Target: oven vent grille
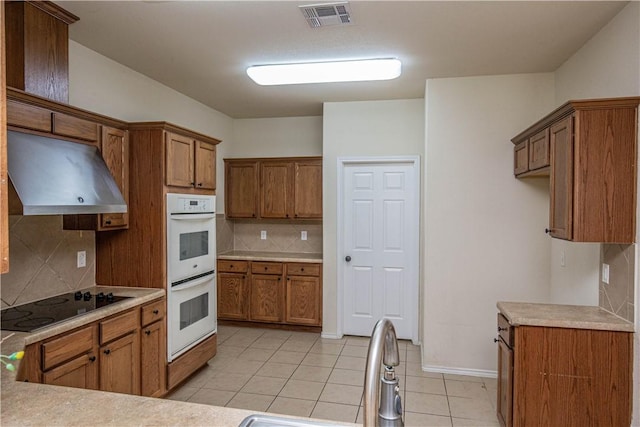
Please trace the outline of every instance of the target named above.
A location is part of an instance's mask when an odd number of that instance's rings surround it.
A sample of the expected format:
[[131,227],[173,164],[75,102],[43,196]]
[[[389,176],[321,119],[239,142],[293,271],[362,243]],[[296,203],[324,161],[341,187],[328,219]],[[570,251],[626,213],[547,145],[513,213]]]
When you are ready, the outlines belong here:
[[319,4],[300,6],[299,7],[307,22],[311,28],[317,28],[325,26],[351,24],[352,20],[348,2],[339,2],[337,3],[333,3]]

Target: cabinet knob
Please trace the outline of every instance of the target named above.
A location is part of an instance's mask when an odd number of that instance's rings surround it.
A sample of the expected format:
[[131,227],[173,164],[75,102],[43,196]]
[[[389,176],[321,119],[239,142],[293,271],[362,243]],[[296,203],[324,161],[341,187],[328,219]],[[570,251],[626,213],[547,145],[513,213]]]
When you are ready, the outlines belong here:
[[264,270],[267,271],[268,269],[268,267],[265,267]]
[[90,362],[94,362],[96,360],[96,356],[90,356],[89,359]]
[[106,349],[105,351],[104,349],[104,354],[108,355],[112,352],[111,351],[110,349]]
[[499,339],[497,338],[495,338],[493,339],[494,343],[498,343],[499,341]]
[[301,268],[302,273],[304,270],[304,268]]
[[106,220],[105,223],[107,225],[111,225],[111,220]]
[[508,330],[508,328],[503,328],[498,326],[497,331],[499,332]]
[[190,185],[193,186],[195,185],[195,182],[191,182]]
[[149,330],[145,330],[145,332],[143,332],[147,335],[150,335],[151,333],[151,331]]
[[200,187],[201,187],[204,185],[201,183],[196,184]]
[[155,309],[157,310],[153,310],[153,314],[155,315],[159,314],[159,310]]

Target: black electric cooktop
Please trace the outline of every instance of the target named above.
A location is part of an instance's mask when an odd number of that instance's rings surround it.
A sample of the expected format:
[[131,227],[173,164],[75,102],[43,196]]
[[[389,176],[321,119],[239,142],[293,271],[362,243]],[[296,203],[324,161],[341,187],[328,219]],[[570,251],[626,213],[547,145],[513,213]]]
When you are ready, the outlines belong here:
[[102,293],[92,294],[88,292],[80,292],[70,293],[44,299],[34,302],[8,308],[1,311],[1,329],[11,331],[30,332],[94,310],[129,298],[121,296],[115,296],[111,293],[107,294]]

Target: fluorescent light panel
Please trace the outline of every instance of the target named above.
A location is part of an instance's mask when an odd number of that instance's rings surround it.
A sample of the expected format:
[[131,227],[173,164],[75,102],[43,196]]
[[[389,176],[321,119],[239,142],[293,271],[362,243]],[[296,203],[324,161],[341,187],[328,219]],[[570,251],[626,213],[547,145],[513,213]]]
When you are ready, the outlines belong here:
[[397,59],[385,58],[387,59],[374,59],[330,62],[302,63],[252,66],[247,69],[247,73],[258,85],[279,85],[294,84],[340,82],[387,80],[397,78],[401,73],[401,62]]

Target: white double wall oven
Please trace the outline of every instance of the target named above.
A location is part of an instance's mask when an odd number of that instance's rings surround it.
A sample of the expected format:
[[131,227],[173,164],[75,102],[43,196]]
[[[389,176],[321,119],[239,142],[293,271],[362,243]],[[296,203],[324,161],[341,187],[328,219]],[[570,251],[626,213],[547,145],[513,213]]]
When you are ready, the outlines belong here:
[[167,236],[167,292],[168,358],[169,362],[190,349],[217,331],[216,294],[216,243],[215,196],[203,195],[169,193],[166,200]]

